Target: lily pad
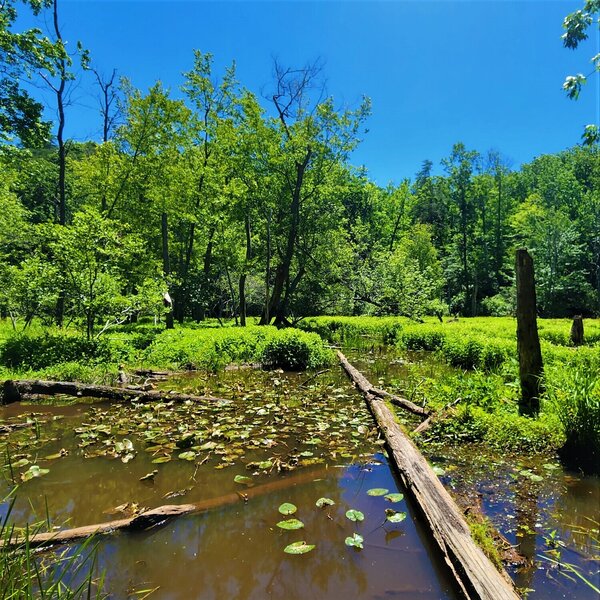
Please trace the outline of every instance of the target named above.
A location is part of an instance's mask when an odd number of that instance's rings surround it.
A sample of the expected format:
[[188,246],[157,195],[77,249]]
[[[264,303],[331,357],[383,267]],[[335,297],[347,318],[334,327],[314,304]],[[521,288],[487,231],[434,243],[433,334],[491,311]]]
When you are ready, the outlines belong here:
[[345,543],[347,546],[354,547],[361,550],[364,546],[363,545],[364,538],[357,533],[353,533],[353,535],[345,538]]
[[295,530],[300,529],[304,527],[304,523],[298,519],[293,518],[281,521],[276,524],[279,528],[286,530]]
[[21,475],[22,482],[28,481],[34,478],[40,477],[49,473],[49,469],[45,469],[41,468],[37,465],[32,465],[28,470]]
[[389,489],[379,488],[372,488],[367,491],[368,496],[384,496],[389,493]]
[[153,465],[154,464],[161,464],[169,462],[172,460],[171,456],[162,456],[152,460]]
[[288,545],[284,549],[285,553],[297,555],[301,554],[305,554],[311,551],[316,547],[312,544],[308,544],[304,541],[299,541]]
[[287,515],[291,515],[297,512],[297,508],[294,504],[288,503],[284,503],[279,506],[278,510],[280,514]]
[[179,459],[190,461],[194,460],[196,456],[196,453],[192,451],[187,451],[179,454]]
[[345,514],[348,519],[354,522],[359,522],[364,520],[364,515],[361,511],[354,509],[349,509]]
[[385,499],[390,502],[394,503],[402,501],[404,499],[404,495],[401,493],[391,493],[386,495],[385,494]]
[[330,506],[335,504],[335,501],[329,498],[324,497],[320,497],[315,503],[317,507],[322,508],[326,506]]
[[234,478],[234,482],[240,484],[249,485],[253,483],[253,481],[251,477],[240,475],[236,475]]
[[396,523],[402,522],[406,518],[407,514],[404,512],[399,512],[392,509],[386,509],[386,518],[389,522]]

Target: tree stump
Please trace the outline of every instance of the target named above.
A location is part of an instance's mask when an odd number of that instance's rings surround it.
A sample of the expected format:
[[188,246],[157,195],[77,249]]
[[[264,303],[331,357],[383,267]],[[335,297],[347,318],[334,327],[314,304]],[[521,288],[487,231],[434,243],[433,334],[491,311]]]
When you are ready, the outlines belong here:
[[574,316],[571,328],[570,337],[571,341],[574,346],[581,346],[584,342],[584,331],[583,320],[581,315]]
[[543,374],[543,364],[537,326],[536,298],[533,260],[526,249],[518,249],[516,253],[517,319],[517,342],[519,361],[519,371],[521,387],[521,398],[519,404],[519,411],[521,415],[534,416],[539,412],[540,404],[540,396],[543,391],[543,386],[541,378]]

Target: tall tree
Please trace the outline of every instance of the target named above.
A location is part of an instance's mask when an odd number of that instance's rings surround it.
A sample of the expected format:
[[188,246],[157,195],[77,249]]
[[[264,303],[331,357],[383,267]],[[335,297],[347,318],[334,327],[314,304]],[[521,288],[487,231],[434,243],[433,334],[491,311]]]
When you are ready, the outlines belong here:
[[[270,170],[281,175],[277,185],[278,206],[273,225],[278,237],[276,245],[276,264],[269,298],[264,308],[260,323],[267,324],[273,317],[278,324],[285,324],[290,301],[307,271],[308,263],[314,258],[303,242],[308,241],[319,226],[319,220],[332,215],[331,206],[327,214],[326,183],[335,166],[345,162],[350,151],[357,145],[360,126],[369,113],[370,103],[366,98],[357,110],[335,111],[333,98],[321,99],[323,90],[319,83],[320,70],[318,65],[312,64],[300,69],[285,68],[275,63],[275,87],[271,97],[277,118],[270,120],[270,126],[277,135],[276,147],[272,148]],[[296,257],[296,268],[292,271]]]

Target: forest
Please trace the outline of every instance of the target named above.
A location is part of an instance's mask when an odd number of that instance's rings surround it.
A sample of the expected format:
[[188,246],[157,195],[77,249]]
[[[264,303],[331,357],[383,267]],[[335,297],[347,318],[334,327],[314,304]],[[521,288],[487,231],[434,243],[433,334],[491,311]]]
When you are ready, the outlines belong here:
[[[554,155],[543,155],[517,169],[499,150],[470,149],[458,140],[438,165],[423,157],[422,167],[411,180],[383,187],[370,180],[366,167],[352,165],[352,153],[367,131],[370,101],[349,108],[324,95],[322,67],[318,62],[295,68],[275,63],[270,86],[258,95],[236,80],[235,65],[215,74],[212,55],[195,50],[192,70],[182,75],[180,90],[167,90],[158,82],[148,90],[136,90],[125,78],[103,77],[81,45],[76,56],[67,55],[57,27],[55,44],[49,49],[35,32],[13,35],[13,60],[5,63],[2,85],[6,108],[2,112],[0,244],[0,309],[18,331],[27,328],[35,318],[45,323],[74,323],[91,338],[118,324],[148,315],[173,320],[233,317],[243,326],[248,315],[260,317],[260,323],[289,324],[307,315],[333,314],[498,316],[513,314],[514,249],[527,246],[535,260],[540,316],[598,315],[600,306],[600,164],[597,145],[577,146]],[[69,87],[77,76],[99,89],[98,125],[102,130],[102,142],[63,139]],[[59,114],[57,137],[50,136],[51,124],[42,120],[42,106],[14,84],[15,73],[33,68],[51,91]]]

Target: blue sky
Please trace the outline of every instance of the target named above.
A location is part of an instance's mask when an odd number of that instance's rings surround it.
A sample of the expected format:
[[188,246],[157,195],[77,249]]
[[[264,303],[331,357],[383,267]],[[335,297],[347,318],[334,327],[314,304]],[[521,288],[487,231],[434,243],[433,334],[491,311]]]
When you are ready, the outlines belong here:
[[[191,68],[193,48],[214,54],[217,73],[234,59],[241,84],[258,94],[271,80],[273,56],[289,66],[297,66],[319,57],[324,60],[328,91],[341,104],[356,106],[363,94],[371,97],[374,111],[368,122],[369,133],[353,156],[353,164],[366,166],[372,178],[382,185],[413,176],[426,158],[438,165],[457,140],[481,152],[494,147],[511,159],[514,168],[542,153],[557,152],[578,142],[584,124],[595,122],[599,98],[595,82],[590,81],[578,102],[567,100],[560,89],[566,74],[590,71],[589,59],[596,53],[596,36],[575,52],[563,49],[560,38],[563,17],[584,2],[558,1],[362,1],[229,1],[61,0],[60,17],[64,37],[74,45],[79,38],[90,51],[95,64],[106,73],[116,68],[139,88],[147,88],[158,79],[174,91],[182,84],[181,73]],[[100,139],[100,118],[95,104],[92,78],[84,79],[72,96],[76,103],[69,108],[67,134],[78,139]],[[19,25],[30,25],[30,20],[21,19]]]

